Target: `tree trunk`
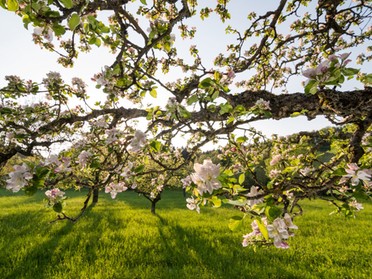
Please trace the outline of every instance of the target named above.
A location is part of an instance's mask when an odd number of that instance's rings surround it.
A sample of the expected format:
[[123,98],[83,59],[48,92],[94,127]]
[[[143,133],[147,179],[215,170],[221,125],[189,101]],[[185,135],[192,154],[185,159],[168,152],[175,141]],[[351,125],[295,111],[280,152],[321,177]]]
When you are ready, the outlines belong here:
[[161,193],[157,193],[159,194],[154,198],[156,199],[151,200],[153,199],[150,199],[151,203],[151,213],[153,214],[157,213],[155,211],[156,207],[156,203],[160,200],[161,200]]
[[99,194],[99,190],[98,187],[93,187],[93,198],[92,203],[97,203],[98,201]]
[[151,213],[153,214],[157,213],[155,212],[156,206],[156,202],[158,201],[151,201]]

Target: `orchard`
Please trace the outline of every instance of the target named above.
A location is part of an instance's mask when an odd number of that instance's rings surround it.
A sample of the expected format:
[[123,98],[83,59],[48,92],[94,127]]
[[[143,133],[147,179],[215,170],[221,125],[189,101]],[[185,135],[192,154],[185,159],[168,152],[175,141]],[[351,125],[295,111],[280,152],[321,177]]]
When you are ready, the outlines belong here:
[[[372,154],[372,74],[367,72],[371,66],[372,9],[370,0],[288,0],[272,1],[257,9],[250,1],[222,0],[208,1],[186,0],[70,0],[46,1],[0,0],[1,7],[11,13],[15,13],[30,32],[30,39],[41,48],[55,54],[56,62],[67,68],[73,67],[82,52],[93,56],[97,48],[106,49],[112,60],[87,81],[77,76],[67,83],[61,73],[45,70],[45,79],[36,81],[13,75],[5,76],[5,85],[0,88],[0,162],[3,187],[14,192],[23,191],[28,195],[40,190],[45,191],[45,204],[56,212],[56,220],[78,221],[91,199],[95,204],[101,191],[110,194],[113,199],[127,191],[135,191],[149,200],[153,214],[164,188],[182,187],[187,193],[185,207],[202,214],[202,207],[232,205],[242,213],[228,225],[233,231],[247,222],[252,225],[242,239],[242,246],[257,246],[274,245],[279,248],[288,248],[290,239],[298,228],[295,221],[298,215],[304,214],[299,201],[306,199],[324,199],[334,205],[334,212],[351,218],[364,207],[361,201],[371,198]],[[258,128],[262,120],[275,121],[288,118],[304,118],[304,131],[288,136],[267,136]],[[66,189],[89,189],[81,211],[73,217],[65,213]],[[321,116],[328,120],[330,127],[312,131],[306,131],[306,123]],[[203,152],[212,146],[215,151]]]

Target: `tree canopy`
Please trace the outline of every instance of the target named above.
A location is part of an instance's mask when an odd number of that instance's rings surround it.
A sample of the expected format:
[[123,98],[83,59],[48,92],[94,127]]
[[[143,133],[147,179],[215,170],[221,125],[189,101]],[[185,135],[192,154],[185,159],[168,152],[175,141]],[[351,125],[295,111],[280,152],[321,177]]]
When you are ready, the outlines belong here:
[[[112,62],[91,78],[102,94],[98,98],[91,93],[86,81],[77,77],[67,84],[59,73],[50,71],[42,81],[29,81],[14,75],[5,77],[7,85],[0,89],[0,165],[5,166],[16,154],[24,156],[25,164],[16,165],[5,181],[7,189],[15,191],[23,189],[30,193],[40,188],[47,189],[48,202],[58,214],[58,219],[74,219],[65,215],[63,209],[64,194],[60,189],[72,187],[86,187],[92,190],[104,189],[113,196],[128,189],[138,191],[152,201],[158,201],[164,186],[182,185],[191,193],[187,206],[198,211],[204,204],[219,206],[223,203],[233,204],[244,212],[242,219],[232,221],[230,228],[237,228],[248,215],[252,218],[252,232],[244,237],[243,245],[272,243],[279,248],[288,248],[287,239],[295,227],[291,218],[302,212],[298,200],[319,197],[332,201],[338,211],[350,216],[363,207],[355,198],[360,195],[371,196],[371,171],[372,75],[359,69],[370,65],[372,1],[310,0],[283,0],[264,5],[265,9],[251,6],[251,1],[218,0],[209,2],[193,0],[98,0],[92,1],[72,0],[44,1],[0,0],[1,7],[20,16],[26,28],[33,29],[32,40],[42,48],[56,53],[59,64],[72,68],[80,53],[91,53],[94,60],[94,48],[106,48],[112,57]],[[302,133],[285,138],[275,136],[269,140],[248,124],[266,119],[281,119],[305,115],[310,120],[322,115],[338,128]],[[211,142],[221,145],[217,159],[199,161],[200,148]],[[38,154],[39,162],[26,158]],[[160,100],[160,104],[152,105],[154,99]],[[189,167],[194,162],[194,173]]]

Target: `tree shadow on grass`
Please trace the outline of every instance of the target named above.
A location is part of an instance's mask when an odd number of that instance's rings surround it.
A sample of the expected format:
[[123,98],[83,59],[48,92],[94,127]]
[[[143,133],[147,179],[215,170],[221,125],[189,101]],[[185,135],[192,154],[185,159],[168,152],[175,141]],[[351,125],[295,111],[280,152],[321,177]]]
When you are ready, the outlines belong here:
[[[243,248],[240,243],[235,242],[228,234],[219,236],[213,242],[207,235],[208,231],[202,231],[185,226],[182,226],[174,222],[171,222],[157,215],[160,221],[159,231],[162,241],[162,245],[168,246],[166,250],[170,253],[167,257],[168,278],[194,278],[198,274],[198,270],[205,276],[200,278],[302,278],[287,269],[285,263],[281,266],[272,266],[272,260],[277,256],[277,252],[272,253],[268,251],[255,252],[251,249]],[[172,266],[184,266],[184,269],[177,269],[177,274],[173,274]],[[187,267],[193,267],[192,269]]]
[[[88,234],[88,239],[85,239],[86,243],[94,242],[102,232],[99,225],[96,220],[87,226],[85,225],[78,227],[79,222],[75,223],[68,221],[62,221],[51,224],[45,220],[45,216],[43,213],[27,212],[28,213],[9,214],[1,216],[1,232],[2,237],[12,235],[8,243],[4,242],[3,252],[0,258],[0,264],[2,273],[1,278],[49,278],[53,273],[53,269],[66,260],[65,255],[67,251],[71,253],[80,253],[84,256],[88,255],[87,251],[71,251],[83,239],[79,236],[79,232],[90,231],[94,230],[94,234]],[[94,249],[89,249],[90,262],[96,260]],[[93,207],[89,206],[86,211],[91,215]],[[30,230],[32,237],[27,237]],[[85,217],[83,216],[79,221]]]

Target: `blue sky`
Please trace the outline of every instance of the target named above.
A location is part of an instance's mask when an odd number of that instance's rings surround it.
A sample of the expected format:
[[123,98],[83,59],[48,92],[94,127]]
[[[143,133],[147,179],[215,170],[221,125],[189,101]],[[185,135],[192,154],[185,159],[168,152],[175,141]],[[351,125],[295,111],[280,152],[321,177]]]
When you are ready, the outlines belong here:
[[[4,85],[4,76],[9,75],[17,75],[25,79],[31,79],[35,81],[41,81],[45,74],[51,71],[56,71],[61,73],[63,78],[66,82],[70,82],[71,78],[75,76],[81,77],[88,85],[92,94],[99,94],[90,80],[93,75],[98,72],[106,65],[112,64],[112,56],[107,53],[105,49],[101,48],[87,54],[80,54],[74,68],[70,69],[63,68],[56,62],[58,55],[41,49],[32,42],[32,35],[33,29],[30,25],[30,30],[26,30],[23,26],[21,19],[13,13],[0,9],[0,35],[2,39],[0,46],[0,86]],[[253,126],[263,131],[266,135],[273,134],[285,135],[304,130],[314,130],[330,125],[323,117],[318,117],[312,121],[308,121],[303,117],[299,117],[292,119],[286,119],[278,121],[273,120],[256,123]],[[207,41],[206,47],[200,49],[201,54],[207,55],[214,46],[215,48],[215,42],[221,41],[220,35],[221,30],[211,28],[207,24],[203,23],[199,33],[199,40]],[[289,91],[297,92],[302,88],[296,87]]]

